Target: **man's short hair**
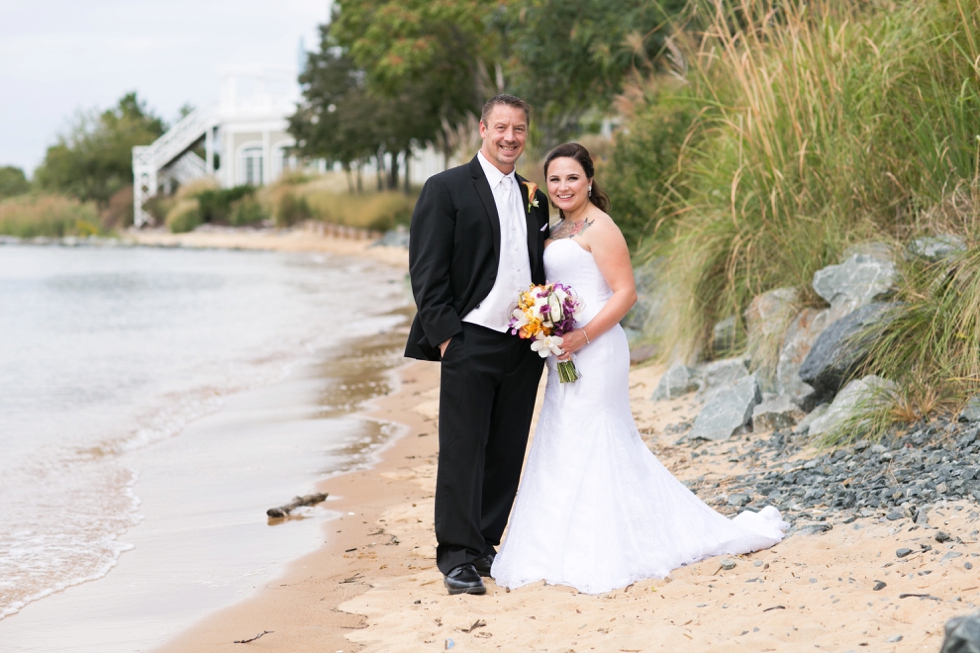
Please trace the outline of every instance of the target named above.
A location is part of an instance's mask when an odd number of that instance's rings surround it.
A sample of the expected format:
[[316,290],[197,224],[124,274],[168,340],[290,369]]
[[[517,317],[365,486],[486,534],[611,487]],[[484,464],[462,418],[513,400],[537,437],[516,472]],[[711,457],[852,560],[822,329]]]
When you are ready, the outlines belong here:
[[483,106],[481,120],[486,126],[488,117],[494,107],[501,104],[524,110],[526,122],[530,123],[530,105],[522,99],[516,96],[509,94],[499,94],[489,99]]

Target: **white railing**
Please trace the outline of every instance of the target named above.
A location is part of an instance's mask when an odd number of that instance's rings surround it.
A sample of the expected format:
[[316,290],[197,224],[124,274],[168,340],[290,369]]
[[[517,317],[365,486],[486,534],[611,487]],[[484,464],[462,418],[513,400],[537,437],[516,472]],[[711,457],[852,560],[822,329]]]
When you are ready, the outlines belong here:
[[143,208],[144,203],[158,192],[161,173],[167,167],[166,177],[185,183],[209,174],[207,162],[188,149],[203,137],[209,140],[211,131],[218,123],[218,112],[213,106],[196,108],[150,145],[134,147],[132,152],[134,177],[134,226],[139,227],[153,223],[153,218]]

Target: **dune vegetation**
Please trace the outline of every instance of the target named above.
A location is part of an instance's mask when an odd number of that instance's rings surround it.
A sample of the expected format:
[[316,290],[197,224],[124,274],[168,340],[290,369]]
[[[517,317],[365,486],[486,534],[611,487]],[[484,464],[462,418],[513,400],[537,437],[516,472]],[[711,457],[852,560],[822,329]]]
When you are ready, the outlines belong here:
[[901,265],[903,311],[867,367],[899,382],[901,388],[884,411],[895,418],[922,413],[935,395],[953,404],[978,385],[977,275],[980,271],[978,240],[978,163],[980,144],[980,7],[962,0],[785,3],[762,0],[732,0],[728,2],[697,2],[667,45],[669,68],[633,80],[619,100],[627,120],[602,171],[638,262],[657,258],[668,296],[661,352],[710,358],[712,325],[729,316],[741,316],[754,296],[780,286],[800,289],[803,305],[821,305],[811,286],[814,271],[839,261],[847,246],[873,239],[897,248],[914,236],[938,233],[962,236],[969,249],[951,269]]

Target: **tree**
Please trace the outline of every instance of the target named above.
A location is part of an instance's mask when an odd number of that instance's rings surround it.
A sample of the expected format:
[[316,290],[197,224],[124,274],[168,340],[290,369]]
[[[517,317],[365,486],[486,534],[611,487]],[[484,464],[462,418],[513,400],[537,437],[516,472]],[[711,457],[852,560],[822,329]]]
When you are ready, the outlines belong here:
[[30,184],[21,168],[10,166],[0,167],[0,199],[11,197],[24,194],[30,191]]
[[[385,89],[372,87],[367,73],[357,66],[348,49],[337,42],[332,24],[321,26],[321,42],[319,52],[310,53],[305,71],[299,78],[303,88],[303,99],[290,119],[290,132],[297,138],[297,152],[304,156],[340,162],[347,173],[372,158],[376,160],[379,173],[379,188],[396,189],[399,185],[399,154],[407,160],[415,143],[431,140],[439,128],[439,115],[434,113],[431,101],[433,90],[429,79],[406,80]],[[386,175],[381,175],[387,155],[390,161],[390,168]]]
[[664,50],[670,31],[670,21],[682,15],[687,0],[662,0],[656,3],[637,0],[531,0],[508,9],[504,27],[509,33],[510,55],[508,67],[512,72],[515,92],[532,104],[546,147],[550,147],[580,131],[580,119],[591,109],[606,110],[614,96],[621,91],[624,78],[634,69],[656,61]]
[[502,90],[501,74],[491,83],[489,70],[500,71],[499,60],[503,39],[493,23],[505,7],[497,0],[341,0],[336,20],[337,42],[347,50],[354,62],[365,74],[369,93],[384,100],[383,106],[392,114],[385,130],[388,151],[410,154],[414,144],[440,143],[446,148],[452,139],[453,131],[479,113],[484,100]]
[[147,145],[164,133],[166,126],[160,118],[152,114],[133,91],[123,96],[114,108],[98,113],[78,113],[67,133],[59,136],[56,144],[48,148],[45,160],[35,173],[35,180],[41,188],[73,195],[82,200],[92,200],[105,207],[114,193],[132,183],[132,146]]

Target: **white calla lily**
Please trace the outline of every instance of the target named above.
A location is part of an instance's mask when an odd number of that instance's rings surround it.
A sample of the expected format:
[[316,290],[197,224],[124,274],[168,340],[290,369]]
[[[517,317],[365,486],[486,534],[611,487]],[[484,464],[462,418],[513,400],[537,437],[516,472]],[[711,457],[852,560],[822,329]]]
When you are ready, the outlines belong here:
[[531,349],[539,354],[542,358],[546,358],[550,355],[561,355],[563,352],[560,347],[563,342],[563,338],[559,336],[545,336],[539,337],[531,344]]

